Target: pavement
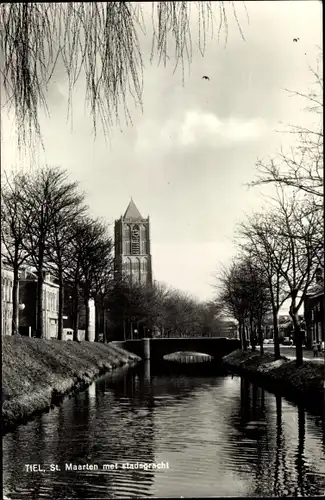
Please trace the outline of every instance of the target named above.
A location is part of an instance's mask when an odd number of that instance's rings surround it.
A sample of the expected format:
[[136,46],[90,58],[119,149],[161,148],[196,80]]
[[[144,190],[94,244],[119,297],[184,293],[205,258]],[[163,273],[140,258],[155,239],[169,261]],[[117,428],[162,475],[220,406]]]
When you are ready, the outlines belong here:
[[[307,349],[303,349],[303,359],[307,361],[312,361],[318,363],[324,363],[324,352],[318,353],[318,357],[314,358],[312,350]],[[280,352],[281,354],[289,359],[296,359],[295,352],[295,346],[286,346],[280,345]],[[263,346],[265,351],[273,351],[275,346],[267,344]]]

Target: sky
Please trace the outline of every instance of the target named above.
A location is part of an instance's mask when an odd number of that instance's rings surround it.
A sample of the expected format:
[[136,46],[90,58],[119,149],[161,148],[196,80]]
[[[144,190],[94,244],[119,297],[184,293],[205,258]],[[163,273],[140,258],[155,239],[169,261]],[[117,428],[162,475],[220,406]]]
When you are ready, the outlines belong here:
[[[283,127],[279,123],[303,125],[308,118],[303,110],[304,102],[290,96],[286,89],[307,92],[313,81],[308,65],[314,66],[322,43],[322,2],[310,1],[247,1],[248,18],[241,2],[236,2],[236,11],[245,39],[243,41],[229,9],[229,31],[227,44],[221,31],[220,40],[208,39],[204,58],[200,53],[197,42],[198,13],[192,7],[193,52],[190,68],[186,65],[183,83],[181,69],[174,71],[172,49],[167,68],[149,62],[151,42],[150,16],[144,5],[147,35],[140,38],[144,62],[143,111],[131,105],[132,126],[121,121],[120,126],[113,126],[107,142],[99,128],[95,141],[92,132],[92,121],[84,104],[84,82],[80,81],[73,95],[73,127],[67,120],[66,82],[62,73],[57,72],[50,85],[47,97],[51,117],[40,119],[46,152],[39,150],[36,161],[41,164],[60,165],[68,170],[72,179],[79,181],[93,215],[105,218],[113,230],[114,221],[124,212],[132,196],[141,214],[151,220],[151,247],[154,279],[164,282],[189,293],[200,300],[210,300],[215,294],[214,283],[222,265],[227,265],[235,254],[234,231],[237,223],[253,210],[259,210],[265,201],[258,189],[247,189],[245,183],[252,181],[256,174],[255,164],[258,157],[266,159],[276,153],[281,145],[289,146],[290,136],[279,132]],[[20,159],[16,149],[13,115],[8,113],[2,115],[2,168],[29,168],[30,159]]]

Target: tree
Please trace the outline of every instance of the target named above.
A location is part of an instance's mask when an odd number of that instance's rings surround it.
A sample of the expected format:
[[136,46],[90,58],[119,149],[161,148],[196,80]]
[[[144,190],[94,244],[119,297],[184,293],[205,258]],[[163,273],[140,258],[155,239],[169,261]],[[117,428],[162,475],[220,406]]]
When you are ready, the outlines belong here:
[[47,267],[58,281],[59,287],[58,314],[58,339],[62,341],[63,329],[64,291],[65,277],[69,270],[71,261],[71,248],[74,236],[73,227],[75,221],[86,214],[86,208],[83,204],[84,200],[84,194],[79,191],[78,184],[70,185],[70,195],[74,199],[73,203],[67,205],[66,207],[54,214],[52,227],[47,240],[46,252],[47,256]]
[[138,326],[140,322],[147,327],[151,326],[150,318],[152,317],[153,309],[153,297],[150,296],[150,288],[147,287],[140,284],[130,284],[127,279],[120,279],[115,281],[114,285],[107,303],[109,307],[115,327],[116,333],[118,336],[122,330],[124,339],[131,337],[133,337],[133,328],[135,324]]
[[71,242],[70,265],[67,274],[67,279],[70,283],[72,289],[73,301],[73,318],[74,340],[78,339],[78,332],[81,291],[84,304],[85,316],[85,340],[89,341],[89,302],[96,292],[100,284],[95,282],[99,276],[100,272],[106,272],[106,267],[111,267],[111,253],[113,246],[112,240],[107,234],[106,225],[98,219],[94,219],[88,216],[84,216],[75,221],[73,229],[73,237]]
[[43,338],[43,286],[48,254],[49,239],[55,228],[55,223],[70,210],[75,208],[76,200],[76,191],[78,187],[77,183],[69,181],[67,172],[57,167],[48,166],[36,171],[28,178],[28,182],[22,185],[22,180],[26,177],[21,174],[16,174],[21,187],[21,195],[24,201],[25,212],[21,215],[25,224],[27,218],[31,217],[32,222],[29,228],[26,239],[25,248],[30,257],[31,262],[36,269],[37,277],[37,308],[36,321],[37,337]]
[[271,212],[267,213],[255,214],[248,218],[247,222],[243,222],[238,226],[237,237],[237,242],[241,252],[256,262],[257,266],[261,269],[264,276],[267,281],[270,299],[273,321],[274,354],[276,359],[280,359],[278,316],[280,308],[289,295],[285,285],[283,273],[289,270],[290,262],[287,258],[288,253],[287,242],[280,238],[274,227],[274,222],[275,214]]
[[303,200],[299,200],[294,193],[289,197],[285,197],[283,190],[278,199],[275,223],[275,227],[278,237],[284,241],[288,251],[285,259],[282,265],[276,262],[288,289],[291,302],[289,313],[293,322],[296,347],[296,363],[299,367],[303,362],[303,350],[302,346],[303,342],[300,324],[299,311],[306,295],[309,287],[314,280],[316,272],[323,255],[322,220],[322,215],[317,211],[311,211],[308,203]]
[[242,285],[244,279],[243,270],[239,264],[238,259],[235,259],[228,267],[224,267],[221,272],[219,278],[220,284],[216,285],[217,293],[217,303],[221,304],[225,310],[227,312],[238,321],[239,327],[239,334],[242,349],[247,350],[247,344],[245,332],[245,321],[248,316],[248,298]]
[[[114,259],[111,253],[109,253],[104,255],[104,259],[98,264],[97,268],[93,270],[93,283],[91,289],[91,294],[94,299],[95,307],[95,341],[98,342],[99,340],[99,329],[101,322],[101,314],[105,309],[106,301],[112,289],[113,285],[114,264]],[[107,340],[106,335],[107,331],[103,331],[104,336],[104,340]]]
[[105,281],[112,270],[112,253],[113,243],[111,238],[106,235],[106,226],[98,221],[94,221],[89,227],[89,244],[84,249],[85,251],[81,259],[81,267],[83,275],[83,280],[84,302],[86,314],[85,340],[89,340],[89,300],[93,297],[95,300],[95,310],[96,308],[96,292],[103,292],[102,286],[106,284]]
[[258,160],[257,165],[258,175],[256,180],[251,183],[252,186],[267,184],[271,184],[280,185],[291,188],[311,197],[314,201],[315,206],[322,211],[323,207],[324,187],[323,164],[323,79],[321,70],[318,66],[317,69],[309,68],[315,80],[314,87],[306,94],[295,91],[289,91],[291,96],[299,97],[308,103],[306,110],[314,116],[314,122],[310,127],[298,125],[290,125],[286,132],[296,136],[297,144],[288,151],[281,149],[279,154],[268,161]]
[[5,182],[2,187],[1,192],[1,245],[2,249],[1,254],[4,259],[12,266],[13,272],[13,280],[12,301],[13,305],[12,320],[12,334],[18,333],[19,317],[19,271],[30,255],[26,248],[26,243],[32,222],[33,214],[27,210],[24,199],[22,196],[23,187],[27,184],[29,180],[27,175],[14,176],[11,180],[4,174]]
[[[5,105],[14,108],[20,142],[24,142],[32,130],[40,136],[39,111],[40,105],[47,111],[46,90],[57,68],[65,73],[68,79],[70,107],[74,88],[82,74],[86,79],[86,96],[95,131],[99,119],[105,132],[114,121],[119,119],[120,105],[124,109],[126,118],[131,119],[127,103],[128,90],[137,105],[142,102],[142,80],[143,62],[139,34],[145,34],[145,24],[143,20],[143,7],[137,3],[127,2],[79,2],[46,4],[42,3],[16,3],[6,2],[0,4],[0,52],[3,63],[1,70],[6,100]],[[184,58],[191,60],[191,4],[183,2],[152,2],[153,35],[152,46],[152,59],[157,54],[159,64],[162,60],[165,65],[169,57],[169,36],[175,43],[175,66],[184,65]],[[195,2],[199,13],[199,50],[204,54],[207,35],[215,23],[212,2]],[[217,4],[219,11],[219,21],[218,36],[223,26],[228,37],[228,11],[226,2],[219,0]],[[230,2],[229,7],[243,36],[234,5]]]
[[261,354],[263,354],[263,335],[262,326],[264,317],[270,308],[270,297],[267,280],[264,270],[258,265],[252,256],[243,254],[237,257],[229,268],[223,270],[219,292],[218,302],[223,304],[230,314],[236,318],[240,325],[241,339],[242,348],[246,349],[246,342],[244,330],[246,319],[249,323],[252,349],[255,350],[257,338],[256,331],[257,330]]
[[205,303],[199,304],[197,315],[199,326],[198,330],[202,336],[224,336],[224,327],[222,319],[220,317],[221,310],[218,304],[217,305],[214,301],[210,301]]

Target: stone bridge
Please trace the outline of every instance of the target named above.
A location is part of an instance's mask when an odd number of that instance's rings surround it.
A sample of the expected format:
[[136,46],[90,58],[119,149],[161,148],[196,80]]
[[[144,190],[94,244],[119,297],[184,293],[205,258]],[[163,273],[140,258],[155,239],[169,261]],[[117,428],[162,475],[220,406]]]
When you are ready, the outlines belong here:
[[204,353],[212,356],[214,360],[221,360],[222,357],[240,348],[240,341],[237,339],[231,339],[223,337],[181,337],[179,338],[148,338],[137,340],[114,341],[112,343],[122,348],[139,356],[143,359],[157,360],[162,360],[165,355],[181,351],[187,351]]

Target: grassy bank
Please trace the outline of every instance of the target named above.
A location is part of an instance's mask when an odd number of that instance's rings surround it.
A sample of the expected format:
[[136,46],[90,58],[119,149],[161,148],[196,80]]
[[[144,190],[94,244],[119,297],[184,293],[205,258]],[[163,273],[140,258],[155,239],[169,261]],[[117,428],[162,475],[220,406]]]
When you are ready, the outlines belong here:
[[14,426],[27,420],[35,414],[48,409],[53,405],[61,401],[66,394],[77,391],[86,386],[96,377],[117,367],[136,362],[140,359],[135,355],[109,344],[86,342],[66,342],[54,340],[45,340],[16,336],[2,338],[2,405],[3,428],[5,432]]
[[324,406],[324,391],[323,387],[324,379],[324,365],[305,361],[302,366],[297,368],[295,360],[289,360],[284,357],[276,361],[272,353],[265,353],[262,357],[259,352],[243,351],[238,350],[224,357],[223,361],[226,367],[232,371],[244,375],[273,392],[284,396],[298,403],[302,403],[307,407],[321,410]]

